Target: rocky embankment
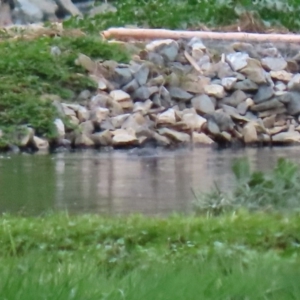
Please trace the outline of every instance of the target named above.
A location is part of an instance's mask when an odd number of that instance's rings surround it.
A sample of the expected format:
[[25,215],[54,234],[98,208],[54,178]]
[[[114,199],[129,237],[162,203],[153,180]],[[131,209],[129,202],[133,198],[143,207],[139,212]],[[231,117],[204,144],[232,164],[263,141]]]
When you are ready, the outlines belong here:
[[[246,43],[232,43],[221,53],[208,49],[201,40],[193,39],[189,41],[157,40],[146,44],[139,54],[134,56],[129,64],[119,64],[113,61],[93,61],[85,55],[80,55],[76,62],[87,70],[99,86],[95,95],[86,90],[81,93],[79,103],[65,103],[55,99],[54,104],[67,121],[80,129],[71,130],[60,118],[55,121],[60,137],[55,141],[56,145],[80,147],[137,147],[147,145],[163,146],[167,147],[182,145],[210,145],[216,143],[237,144],[283,144],[300,142],[300,92],[299,55],[291,59],[283,58],[278,49],[271,45],[262,45],[258,48]],[[33,142],[38,149],[49,148],[49,142],[34,136],[31,129],[22,142],[23,147]]]
[[[129,64],[119,64],[114,61],[94,61],[82,53],[74,63],[82,66],[96,83],[98,87],[95,93],[85,90],[81,92],[76,102],[66,102],[55,96],[53,102],[61,117],[54,121],[60,137],[48,141],[35,135],[34,129],[28,127],[20,142],[21,148],[33,146],[38,149],[47,149],[52,145],[56,147],[142,147],[147,145],[169,147],[188,145],[238,144],[243,145],[300,143],[300,76],[299,69],[300,57],[295,50],[294,58],[284,58],[274,45],[267,44],[257,47],[251,44],[236,42],[226,46],[222,51],[206,47],[204,41],[193,39],[189,41],[157,40],[143,44],[139,43],[126,45],[136,49]],[[60,55],[60,49],[52,49],[53,55]]]

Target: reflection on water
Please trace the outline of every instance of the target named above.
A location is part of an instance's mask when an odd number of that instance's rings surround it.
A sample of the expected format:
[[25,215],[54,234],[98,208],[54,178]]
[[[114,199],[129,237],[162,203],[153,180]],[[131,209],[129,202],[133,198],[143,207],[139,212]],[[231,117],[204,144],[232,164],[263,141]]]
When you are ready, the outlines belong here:
[[300,148],[295,147],[288,148],[258,149],[254,148],[237,150],[228,149],[219,151],[208,148],[189,150],[180,150],[172,152],[161,151],[149,156],[130,156],[125,152],[99,153],[101,152],[64,153],[53,155],[17,155],[10,158],[4,156],[0,161],[0,212],[25,212],[35,214],[50,210],[66,210],[77,213],[84,212],[113,214],[138,212],[149,214],[161,214],[177,211],[183,212],[188,210],[193,199],[192,189],[200,192],[209,190],[216,182],[221,189],[230,189],[234,183],[231,171],[231,163],[234,158],[248,156],[253,169],[267,170],[273,167],[279,157],[286,157],[297,163],[300,158]]

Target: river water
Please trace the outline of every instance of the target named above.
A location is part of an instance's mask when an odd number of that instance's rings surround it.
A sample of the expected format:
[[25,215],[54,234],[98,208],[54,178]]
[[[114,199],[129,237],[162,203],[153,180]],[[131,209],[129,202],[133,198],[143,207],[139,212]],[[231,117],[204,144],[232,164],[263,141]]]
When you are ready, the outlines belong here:
[[35,215],[50,211],[65,210],[74,213],[126,214],[130,213],[163,214],[174,212],[185,212],[191,209],[191,204],[194,199],[192,189],[199,193],[209,191],[215,183],[223,190],[228,190],[234,186],[234,180],[231,170],[232,161],[239,157],[248,157],[253,169],[267,171],[273,167],[279,157],[285,157],[297,163],[300,163],[300,147],[285,147],[281,148],[251,148],[235,150],[230,149],[216,150],[205,148],[190,150],[186,149],[173,151],[150,150],[142,155],[130,155],[126,152],[118,151],[107,153],[92,151],[46,155],[30,155],[26,154],[10,155],[3,155],[0,159],[0,213],[23,213]]

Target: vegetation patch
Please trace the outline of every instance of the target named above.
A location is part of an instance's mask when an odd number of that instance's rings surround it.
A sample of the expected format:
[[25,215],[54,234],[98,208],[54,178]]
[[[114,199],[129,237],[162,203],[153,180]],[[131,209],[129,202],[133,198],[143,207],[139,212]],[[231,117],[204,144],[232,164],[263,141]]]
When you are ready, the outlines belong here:
[[127,62],[129,58],[128,52],[119,45],[106,43],[99,36],[82,34],[73,36],[67,32],[60,35],[51,31],[47,34],[36,36],[16,35],[17,39],[3,34],[0,44],[0,56],[4,58],[0,62],[0,89],[1,93],[0,104],[0,128],[4,133],[1,140],[2,144],[7,144],[7,142],[18,143],[16,132],[20,131],[20,126],[25,125],[34,128],[39,136],[53,137],[57,134],[53,123],[54,119],[60,115],[52,104],[52,101],[41,97],[49,94],[56,95],[65,100],[74,100],[80,92],[87,89],[95,90],[96,85],[87,75],[83,67],[75,65],[75,61],[79,54],[84,54],[94,59],[112,59],[116,61]]

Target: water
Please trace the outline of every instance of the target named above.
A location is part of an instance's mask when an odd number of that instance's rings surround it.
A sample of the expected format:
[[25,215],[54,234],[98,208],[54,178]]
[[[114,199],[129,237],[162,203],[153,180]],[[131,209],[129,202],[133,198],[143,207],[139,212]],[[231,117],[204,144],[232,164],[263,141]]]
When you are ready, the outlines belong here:
[[279,157],[285,157],[297,163],[300,161],[300,147],[289,147],[287,148],[259,149],[253,148],[236,150],[228,149],[219,151],[206,148],[192,150],[162,151],[154,152],[147,156],[130,155],[126,152],[101,153],[92,151],[72,153],[63,153],[52,155],[24,155],[2,156],[0,160],[0,212],[38,214],[48,211],[67,210],[72,213],[126,214],[131,213],[160,214],[170,213],[175,211],[184,212],[189,210],[194,199],[192,189],[198,192],[208,191],[216,182],[221,189],[227,190],[233,187],[234,183],[231,167],[234,158],[248,156],[253,169],[267,171],[273,167]]

